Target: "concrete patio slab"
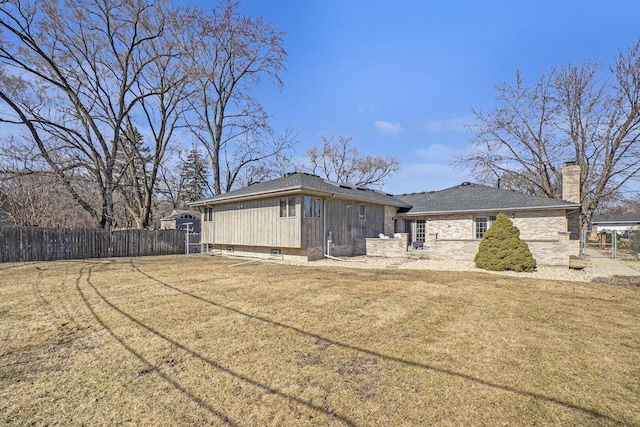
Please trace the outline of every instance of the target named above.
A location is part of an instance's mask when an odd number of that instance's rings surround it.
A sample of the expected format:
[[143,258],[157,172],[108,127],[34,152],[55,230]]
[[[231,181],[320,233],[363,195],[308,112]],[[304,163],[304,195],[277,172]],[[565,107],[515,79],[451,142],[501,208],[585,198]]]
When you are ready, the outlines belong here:
[[586,258],[589,262],[589,265],[584,270],[591,273],[595,276],[611,276],[615,275],[628,276],[640,276],[640,272],[624,264],[617,259],[610,258],[610,255],[603,254],[595,248],[587,247],[586,250]]

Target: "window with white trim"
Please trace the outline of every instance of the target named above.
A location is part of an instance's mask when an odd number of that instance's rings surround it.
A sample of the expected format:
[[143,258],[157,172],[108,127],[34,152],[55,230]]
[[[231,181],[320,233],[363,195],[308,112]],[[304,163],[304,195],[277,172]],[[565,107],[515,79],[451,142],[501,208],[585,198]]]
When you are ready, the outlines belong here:
[[416,221],[416,234],[415,239],[416,241],[425,242],[426,234],[426,220],[422,219]]
[[291,217],[296,217],[296,197],[290,197],[288,198],[280,198],[280,218]]
[[359,216],[359,220],[364,221],[366,218],[366,205],[364,204],[359,204],[359,208],[358,212]]
[[483,238],[487,231],[495,220],[496,220],[496,216],[485,216],[481,217],[474,217],[474,227],[475,239],[479,240]]

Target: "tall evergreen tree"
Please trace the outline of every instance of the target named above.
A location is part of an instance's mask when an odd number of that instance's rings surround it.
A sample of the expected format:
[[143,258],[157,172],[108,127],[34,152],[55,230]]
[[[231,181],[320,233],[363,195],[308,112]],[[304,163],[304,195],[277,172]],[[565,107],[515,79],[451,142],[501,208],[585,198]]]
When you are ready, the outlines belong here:
[[197,148],[192,147],[186,159],[181,161],[179,168],[181,185],[180,201],[185,205],[190,202],[204,198],[212,192],[207,178],[209,171],[205,159]]
[[118,225],[130,226],[134,225],[138,228],[147,228],[151,220],[152,212],[152,203],[153,193],[150,172],[153,156],[150,148],[146,146],[142,135],[129,119],[127,120],[126,127],[122,134],[120,145],[121,149],[117,156],[115,165],[116,189],[121,196],[124,204],[124,214],[127,218],[120,218],[126,221]]

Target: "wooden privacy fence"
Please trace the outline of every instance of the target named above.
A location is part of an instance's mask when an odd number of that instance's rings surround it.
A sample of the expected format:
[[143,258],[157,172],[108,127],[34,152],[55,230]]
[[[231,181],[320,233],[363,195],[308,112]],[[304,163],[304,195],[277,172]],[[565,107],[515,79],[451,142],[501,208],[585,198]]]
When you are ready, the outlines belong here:
[[93,258],[158,255],[185,254],[185,232],[181,230],[143,230],[133,229],[108,231],[103,229],[67,229],[32,227],[8,227],[0,229],[0,263],[11,262],[46,261]]

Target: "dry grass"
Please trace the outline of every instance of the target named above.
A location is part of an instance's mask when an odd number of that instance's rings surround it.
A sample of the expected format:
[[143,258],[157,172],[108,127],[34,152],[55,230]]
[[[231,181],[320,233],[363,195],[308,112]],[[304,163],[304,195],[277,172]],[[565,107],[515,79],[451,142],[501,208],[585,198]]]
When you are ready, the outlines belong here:
[[386,425],[640,425],[640,287],[555,282],[468,273],[299,267],[265,264],[228,268],[232,261],[179,256],[10,265],[0,265],[0,424],[31,425]]

